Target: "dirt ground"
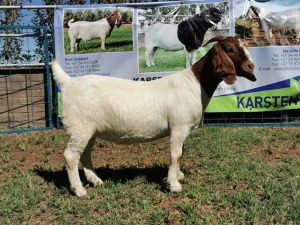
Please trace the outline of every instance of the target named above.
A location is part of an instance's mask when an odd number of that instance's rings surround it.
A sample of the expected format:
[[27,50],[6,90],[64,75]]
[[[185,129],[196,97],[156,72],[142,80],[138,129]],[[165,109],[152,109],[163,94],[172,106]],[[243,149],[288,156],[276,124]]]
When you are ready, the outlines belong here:
[[[68,138],[64,130],[54,130],[33,134],[23,133],[25,134],[15,134],[5,135],[5,142],[9,149],[7,150],[11,156],[10,165],[19,164],[19,171],[26,171],[38,167],[40,163],[46,163],[55,165],[59,168],[63,168],[64,166],[63,152],[67,144]],[[126,166],[126,161],[129,155],[132,157],[139,157],[143,154],[143,163],[135,166],[143,168],[151,167],[155,158],[157,159],[157,155],[160,155],[161,161],[166,164],[169,160],[169,143],[168,139],[163,139],[149,143],[126,145],[119,145],[114,143],[97,140],[92,153],[92,159],[95,168],[101,167],[114,168],[118,168]],[[277,164],[281,155],[300,157],[300,144],[297,144],[294,149],[288,148],[289,144],[289,140],[287,138],[286,143],[281,143],[275,152],[260,151],[264,159],[270,163]],[[290,127],[288,128],[273,128],[276,129],[300,129],[297,127]],[[34,142],[27,136],[34,135],[36,139]],[[48,139],[44,141],[43,135]],[[12,143],[17,143],[14,147]],[[262,150],[266,146],[261,146]],[[151,151],[146,151],[150,149],[151,147]]]
[[[10,143],[18,143],[14,147],[13,144],[6,144],[11,145],[8,150],[12,158],[11,159],[10,164],[19,163],[19,171],[27,171],[39,166],[40,163],[46,163],[55,165],[59,168],[64,167],[64,162],[63,153],[67,145],[68,138],[64,130],[51,130],[41,134],[37,134],[41,140],[34,143],[28,136],[29,133],[5,135],[5,142]],[[153,162],[151,156],[161,155],[162,159],[166,159],[168,162],[169,153],[168,149],[169,145],[167,138],[162,140],[153,142],[149,144],[118,145],[114,143],[97,140],[92,153],[92,158],[95,169],[102,166],[111,168],[124,166],[124,161],[128,159],[128,155],[139,155],[143,149],[148,148],[151,146],[155,146],[155,150],[149,151],[145,151],[150,153],[143,162],[143,167],[150,166]],[[50,140],[49,144],[44,144],[42,134],[52,137],[57,136],[61,137],[59,141],[55,140]],[[49,148],[49,145],[55,146]]]
[[247,46],[251,47],[268,46],[295,46],[300,45],[300,39],[296,39],[296,33],[293,29],[284,27],[276,27],[272,28],[272,38],[270,39],[266,38],[265,32],[264,31],[261,26],[257,20],[251,20],[249,21],[252,25],[253,34],[251,38],[249,37],[245,38],[244,41],[245,42]]

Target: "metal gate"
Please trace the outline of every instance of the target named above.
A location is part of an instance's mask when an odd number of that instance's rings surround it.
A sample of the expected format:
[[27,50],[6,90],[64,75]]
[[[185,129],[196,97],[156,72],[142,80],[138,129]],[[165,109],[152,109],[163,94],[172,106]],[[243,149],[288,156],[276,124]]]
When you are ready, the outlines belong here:
[[[2,26],[0,28],[0,41],[12,40],[17,39],[22,40],[22,49],[18,49],[26,60],[21,62],[17,61],[10,61],[10,53],[6,52],[2,56],[0,67],[0,133],[25,132],[23,131],[43,130],[52,129],[52,109],[51,84],[49,62],[47,26]],[[39,36],[42,37],[43,42],[44,56],[44,62],[35,62],[31,60],[36,54],[36,46],[34,38]]]

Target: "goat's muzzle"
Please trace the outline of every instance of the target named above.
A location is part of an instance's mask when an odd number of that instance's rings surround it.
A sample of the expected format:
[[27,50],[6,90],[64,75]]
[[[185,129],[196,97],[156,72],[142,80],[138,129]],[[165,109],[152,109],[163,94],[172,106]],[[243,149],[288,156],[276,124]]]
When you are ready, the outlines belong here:
[[254,81],[258,80],[257,79],[253,73],[241,72],[242,73],[238,73],[237,76],[245,77],[247,79],[254,82]]
[[119,28],[121,26],[122,22],[120,19],[116,24],[116,27]]
[[222,14],[216,12],[212,14],[216,17],[217,17],[217,19],[221,20],[222,18]]
[[240,73],[243,74],[240,76],[242,76],[253,82],[257,80],[253,72],[254,70],[254,64],[251,62],[246,63],[243,67],[242,65],[242,70],[244,70]]
[[253,81],[253,82],[257,80],[257,79],[254,74],[249,75],[251,76],[245,77],[251,81]]
[[257,79],[253,73],[238,72],[237,75],[237,76],[246,78],[247,79],[254,82],[254,81],[258,80]]

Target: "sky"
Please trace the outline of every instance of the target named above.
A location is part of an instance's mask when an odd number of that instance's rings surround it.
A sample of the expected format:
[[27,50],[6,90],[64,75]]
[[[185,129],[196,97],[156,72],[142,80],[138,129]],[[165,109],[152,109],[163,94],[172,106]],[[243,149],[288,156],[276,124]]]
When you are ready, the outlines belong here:
[[[39,0],[32,0],[32,3],[28,3],[28,2],[23,5],[39,6],[44,5],[45,5],[44,2],[45,1]],[[85,0],[87,1],[87,3],[88,5],[90,1],[89,0]]]

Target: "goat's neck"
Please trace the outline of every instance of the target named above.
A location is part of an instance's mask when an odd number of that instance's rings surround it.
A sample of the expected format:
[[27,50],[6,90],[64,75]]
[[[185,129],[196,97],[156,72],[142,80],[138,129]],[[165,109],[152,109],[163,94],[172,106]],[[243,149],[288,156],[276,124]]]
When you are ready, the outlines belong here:
[[106,18],[107,21],[110,26],[110,32],[112,32],[113,28],[114,30],[115,22],[113,20]]
[[192,70],[195,76],[199,82],[201,86],[205,91],[208,97],[210,98],[212,97],[214,92],[217,88],[219,84],[222,80],[215,75],[213,71],[212,58],[210,52],[208,52],[203,58],[192,66]]

